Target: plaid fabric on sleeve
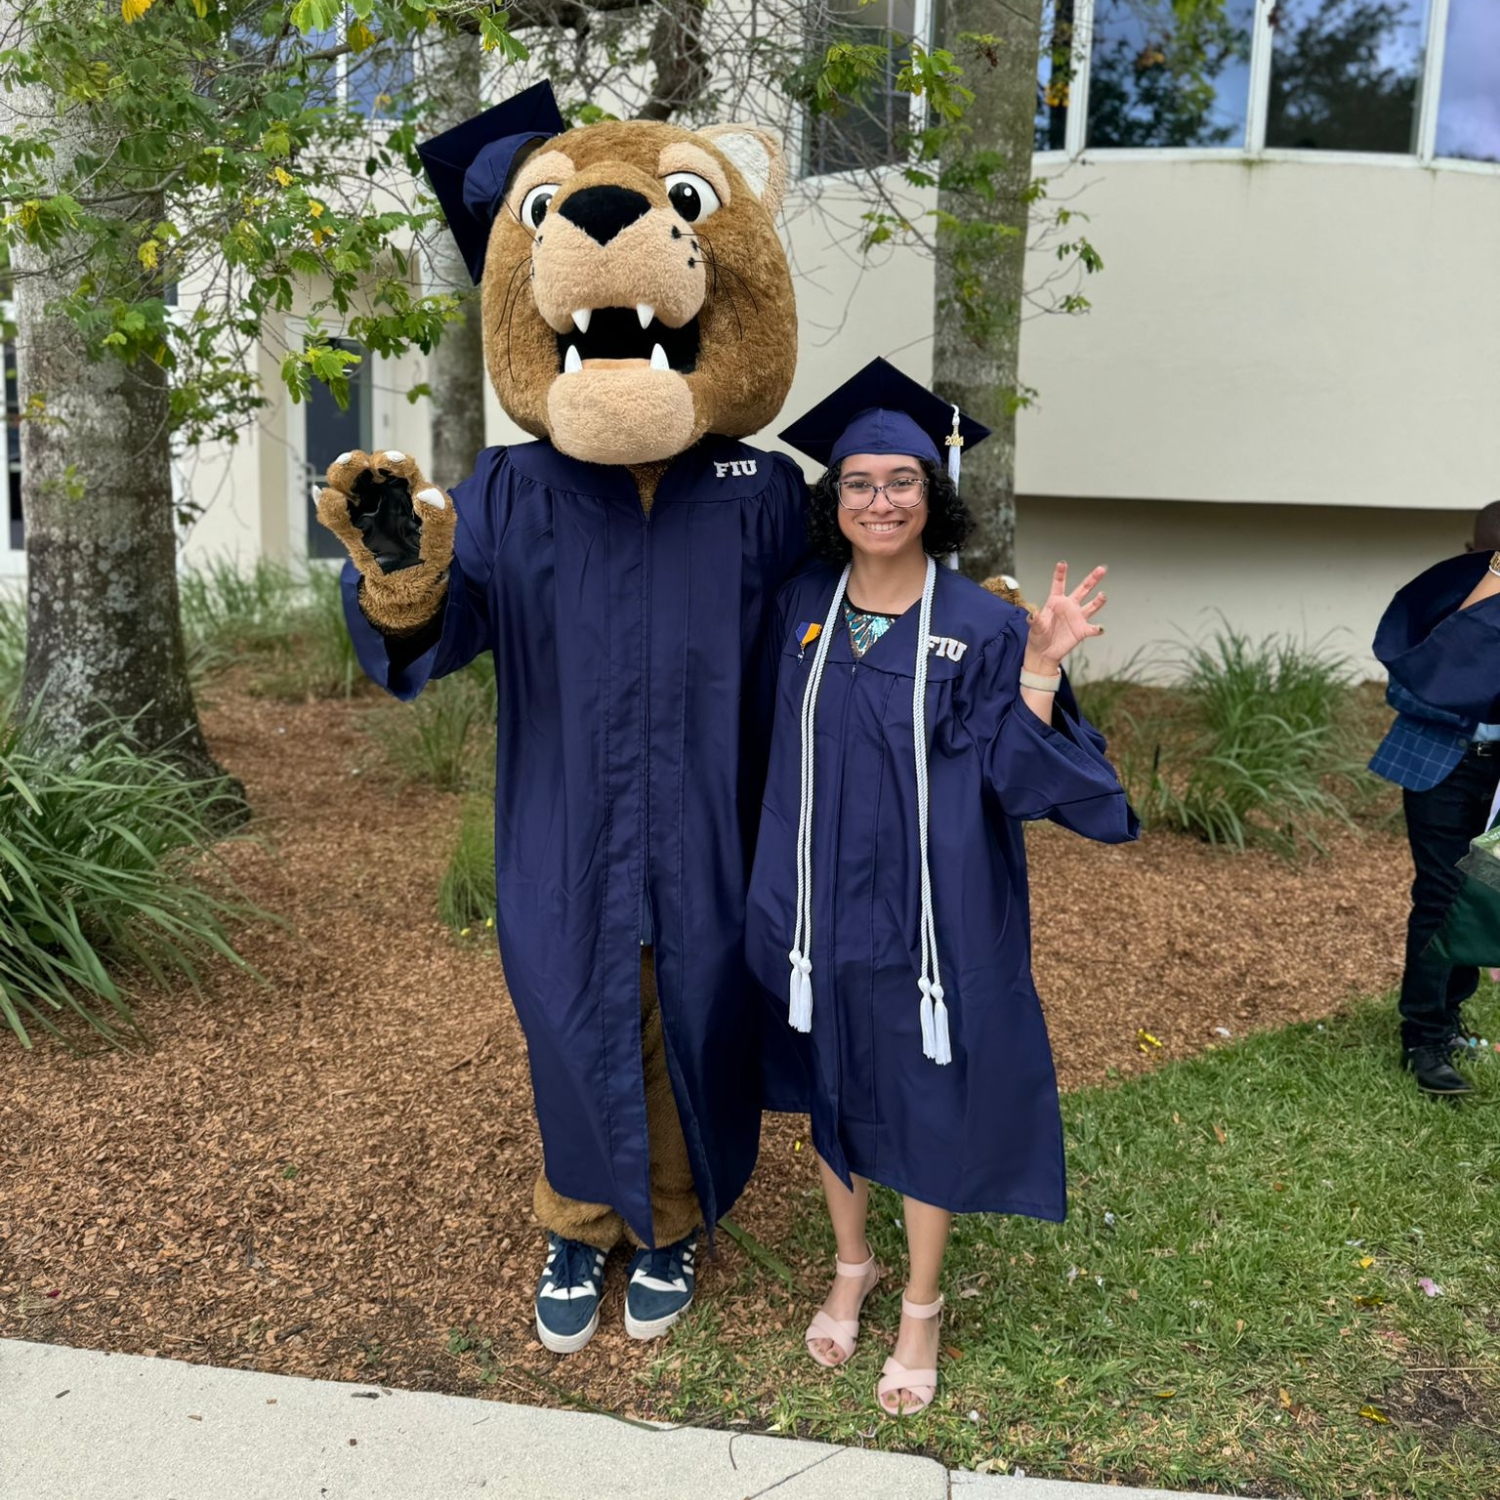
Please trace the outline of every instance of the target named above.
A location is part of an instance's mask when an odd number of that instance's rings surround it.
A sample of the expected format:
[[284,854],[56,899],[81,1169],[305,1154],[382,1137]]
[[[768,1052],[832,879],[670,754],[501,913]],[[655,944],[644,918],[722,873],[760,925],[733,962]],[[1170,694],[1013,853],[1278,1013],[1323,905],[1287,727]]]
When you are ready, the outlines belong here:
[[1399,714],[1368,765],[1372,772],[1409,790],[1418,791],[1428,790],[1444,781],[1465,756],[1465,739],[1456,729]]

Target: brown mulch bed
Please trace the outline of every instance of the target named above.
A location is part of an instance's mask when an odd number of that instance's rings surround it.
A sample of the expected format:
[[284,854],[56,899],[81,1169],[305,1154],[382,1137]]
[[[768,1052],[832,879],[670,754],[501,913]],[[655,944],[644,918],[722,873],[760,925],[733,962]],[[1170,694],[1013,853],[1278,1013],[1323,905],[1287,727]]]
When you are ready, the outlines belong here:
[[[289,1373],[429,1389],[474,1389],[475,1363],[449,1354],[449,1330],[472,1327],[492,1341],[494,1393],[511,1400],[579,1400],[649,1415],[649,1398],[637,1377],[663,1349],[630,1343],[619,1324],[623,1276],[615,1259],[601,1332],[584,1353],[558,1362],[533,1340],[530,1307],[540,1248],[529,1200],[539,1157],[524,1050],[491,943],[454,938],[436,919],[433,899],[459,813],[456,797],[398,788],[359,722],[368,703],[284,705],[227,691],[204,717],[214,753],[247,785],[266,844],[239,846],[231,860],[248,896],[288,923],[245,930],[241,947],[269,984],[230,972],[207,995],[144,996],[138,1011],[155,1039],[152,1051],[75,1057],[46,1039],[29,1054],[0,1036],[0,1335]],[[1408,855],[1389,832],[1337,838],[1328,857],[1294,868],[1265,855],[1232,856],[1168,835],[1112,849],[1042,826],[1031,841],[1036,968],[1065,1088],[1137,1072],[1249,1030],[1331,1013],[1350,997],[1388,990],[1399,975]],[[796,1151],[800,1121],[769,1119],[760,1171],[734,1217],[817,1283],[784,1242],[796,1198],[813,1184],[811,1153]],[[744,1267],[742,1249],[721,1235],[718,1258],[702,1265],[706,1298]]]

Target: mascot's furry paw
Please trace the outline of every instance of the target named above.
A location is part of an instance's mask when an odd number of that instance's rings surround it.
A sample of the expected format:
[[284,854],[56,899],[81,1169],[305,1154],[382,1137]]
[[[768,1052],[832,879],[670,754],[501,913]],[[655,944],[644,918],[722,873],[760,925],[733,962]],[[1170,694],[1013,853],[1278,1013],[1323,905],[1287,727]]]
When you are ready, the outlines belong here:
[[420,629],[435,617],[445,595],[456,520],[451,499],[426,481],[417,465],[403,453],[392,450],[373,454],[356,451],[342,456],[330,466],[318,506],[318,520],[342,540],[363,580],[359,600],[368,619],[385,634],[405,635]]
[[1018,581],[1006,574],[1001,574],[989,578],[983,581],[983,587],[1010,603],[1025,610],[1028,615],[1035,615],[1036,607],[1024,599]]

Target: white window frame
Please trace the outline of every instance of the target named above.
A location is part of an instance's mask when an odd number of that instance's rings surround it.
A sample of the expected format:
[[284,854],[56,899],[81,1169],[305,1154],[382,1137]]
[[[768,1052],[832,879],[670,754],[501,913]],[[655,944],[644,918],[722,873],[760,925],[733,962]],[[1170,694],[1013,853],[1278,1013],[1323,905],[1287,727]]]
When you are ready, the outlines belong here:
[[[287,502],[287,556],[293,571],[314,567],[341,568],[343,557],[311,557],[309,551],[308,492],[321,490],[321,476],[309,472],[305,451],[307,403],[293,403],[284,388],[282,392],[286,425],[284,451]],[[381,360],[368,349],[363,355],[370,384],[370,441],[373,445],[394,411],[390,395],[376,378]],[[285,327],[289,346],[300,348],[308,332],[306,319],[289,318]],[[322,329],[329,341],[357,342],[346,331]]]
[[1073,48],[1073,76],[1070,83],[1065,150],[1035,152],[1042,164],[1081,160],[1214,160],[1283,160],[1337,164],[1415,167],[1477,172],[1493,175],[1500,173],[1500,164],[1437,155],[1436,148],[1450,0],[1427,0],[1423,62],[1418,88],[1413,151],[1400,153],[1316,151],[1265,146],[1274,37],[1270,19],[1276,0],[1255,0],[1244,146],[1182,147],[1088,147],[1086,143],[1089,79],[1096,0],[1075,0]]

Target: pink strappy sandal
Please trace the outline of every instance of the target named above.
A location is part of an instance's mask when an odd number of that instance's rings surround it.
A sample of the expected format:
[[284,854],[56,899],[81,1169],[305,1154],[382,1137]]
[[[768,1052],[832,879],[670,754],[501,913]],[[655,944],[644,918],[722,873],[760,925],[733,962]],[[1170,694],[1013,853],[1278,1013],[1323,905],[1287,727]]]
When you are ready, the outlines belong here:
[[[814,1317],[805,1334],[809,1355],[820,1365],[826,1368],[837,1368],[848,1361],[856,1346],[860,1328],[858,1316],[852,1321],[839,1320],[820,1310]],[[861,1311],[864,1302],[879,1283],[881,1276],[873,1254],[864,1263],[850,1264],[836,1258],[836,1276],[862,1279],[874,1267],[876,1274],[861,1300]],[[835,1345],[843,1356],[842,1360],[833,1360],[817,1352],[812,1346],[813,1339],[824,1339]]]
[[[936,1369],[908,1369],[892,1356],[886,1360],[876,1389],[877,1401],[885,1415],[897,1418],[916,1414],[926,1409],[935,1397],[938,1377]],[[902,1296],[902,1315],[918,1319],[932,1319],[940,1316],[944,1303],[942,1295],[931,1304],[914,1304]],[[896,1411],[887,1405],[886,1398],[901,1389],[911,1393],[907,1400],[900,1403]]]

